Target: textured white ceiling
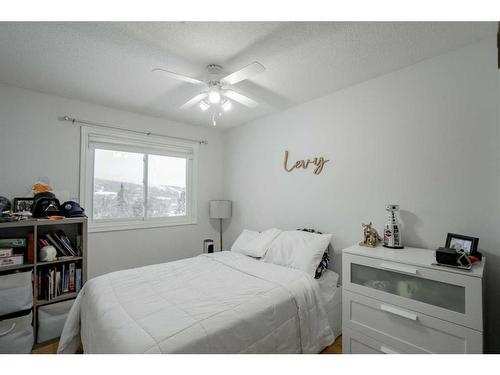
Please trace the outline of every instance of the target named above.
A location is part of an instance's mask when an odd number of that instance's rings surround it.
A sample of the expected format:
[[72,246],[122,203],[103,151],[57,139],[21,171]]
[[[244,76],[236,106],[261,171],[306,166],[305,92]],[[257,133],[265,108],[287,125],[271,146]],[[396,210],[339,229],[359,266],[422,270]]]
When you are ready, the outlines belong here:
[[164,117],[191,124],[209,126],[209,114],[196,107],[180,111],[179,106],[199,92],[199,87],[153,74],[150,69],[159,67],[203,79],[205,65],[212,63],[220,64],[229,73],[257,60],[266,67],[266,71],[248,81],[237,84],[236,88],[259,102],[259,107],[251,109],[236,104],[230,112],[224,114],[217,127],[223,128],[239,125],[261,116],[269,114],[398,69],[478,40],[496,33],[496,23],[423,23],[253,22],[222,22],[94,23],[0,23],[0,82],[26,88],[150,115]]

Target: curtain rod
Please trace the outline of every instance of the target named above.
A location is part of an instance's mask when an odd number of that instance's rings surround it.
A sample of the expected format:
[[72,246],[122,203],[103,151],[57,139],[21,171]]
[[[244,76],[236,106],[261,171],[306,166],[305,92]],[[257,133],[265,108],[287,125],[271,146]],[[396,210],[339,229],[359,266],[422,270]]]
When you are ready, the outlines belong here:
[[66,115],[59,118],[62,121],[67,121],[73,124],[77,123],[82,124],[107,128],[116,130],[132,132],[137,134],[150,135],[168,138],[189,141],[207,145],[209,141],[205,140],[202,140],[173,136],[145,131],[140,131],[131,129],[123,128],[118,126],[90,121],[74,118]]

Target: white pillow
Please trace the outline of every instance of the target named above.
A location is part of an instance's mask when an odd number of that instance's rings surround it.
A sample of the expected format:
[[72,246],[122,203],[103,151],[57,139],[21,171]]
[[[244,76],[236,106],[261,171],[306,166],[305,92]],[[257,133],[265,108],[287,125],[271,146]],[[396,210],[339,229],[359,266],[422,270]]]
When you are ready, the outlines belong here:
[[243,231],[233,244],[231,250],[239,253],[253,257],[260,258],[264,256],[273,240],[281,234],[281,230],[274,228],[261,232],[261,233],[244,229]]
[[263,260],[266,262],[301,270],[305,272],[314,278],[318,266],[321,261],[322,257],[332,238],[332,234],[323,234],[311,233],[303,231],[283,231],[272,243]]

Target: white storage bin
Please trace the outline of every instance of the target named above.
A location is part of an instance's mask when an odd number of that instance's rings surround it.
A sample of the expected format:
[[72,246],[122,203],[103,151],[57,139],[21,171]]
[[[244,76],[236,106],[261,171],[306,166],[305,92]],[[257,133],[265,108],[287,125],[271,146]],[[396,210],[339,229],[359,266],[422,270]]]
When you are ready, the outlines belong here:
[[74,300],[70,300],[40,307],[38,310],[38,322],[37,343],[41,343],[58,337],[61,335],[67,316],[73,304]]
[[32,321],[32,312],[30,312],[26,315],[0,321],[0,354],[27,354],[31,353],[34,341]]
[[18,311],[30,309],[33,304],[32,270],[28,272],[22,272],[0,276],[0,316]]

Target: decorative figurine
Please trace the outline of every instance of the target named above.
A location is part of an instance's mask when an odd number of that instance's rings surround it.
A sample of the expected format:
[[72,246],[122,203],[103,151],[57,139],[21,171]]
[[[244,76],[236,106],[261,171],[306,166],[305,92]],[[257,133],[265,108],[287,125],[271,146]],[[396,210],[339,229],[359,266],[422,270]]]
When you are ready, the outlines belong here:
[[370,224],[363,224],[362,222],[364,240],[358,244],[362,246],[372,247],[376,247],[378,243],[382,240],[378,233],[377,233],[376,229],[372,228],[372,222],[368,223]]

